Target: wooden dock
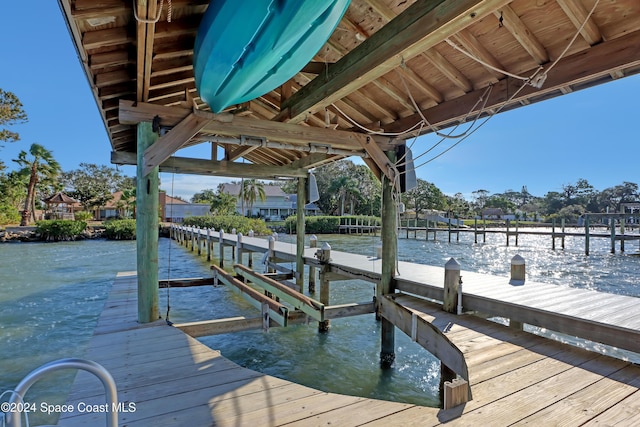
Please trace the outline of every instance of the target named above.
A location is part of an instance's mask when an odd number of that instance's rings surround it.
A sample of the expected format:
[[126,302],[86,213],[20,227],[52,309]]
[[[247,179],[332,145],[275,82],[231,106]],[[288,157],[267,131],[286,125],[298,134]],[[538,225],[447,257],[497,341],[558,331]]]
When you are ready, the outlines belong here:
[[[640,420],[640,368],[631,362],[564,344],[469,314],[479,312],[509,318],[512,322],[536,325],[640,353],[640,299],[527,281],[523,284],[512,284],[509,279],[463,271],[463,305],[468,314],[454,315],[441,310],[443,287],[444,268],[400,262],[396,279],[397,293],[382,297],[380,314],[425,347],[430,348],[420,328],[435,329],[460,351],[473,400],[450,410],[326,393],[242,368],[180,330],[161,321],[140,327],[136,320],[136,281],[134,275],[120,274],[116,280],[99,321],[86,357],[104,365],[115,376],[121,402],[135,402],[136,412],[119,413],[120,425],[306,425],[497,425],[527,424],[540,425],[632,425]],[[332,250],[330,263],[321,263],[314,255],[316,248],[306,248],[305,263],[319,270],[332,281],[356,278],[373,282],[379,280],[381,259]],[[208,232],[210,239],[242,251],[266,252],[279,261],[295,258],[295,246],[288,243],[273,241],[257,238],[239,238],[235,235]],[[101,385],[87,374],[79,373],[69,398],[69,403],[102,403]],[[92,425],[102,422],[104,414],[70,413],[62,417],[61,426]],[[183,241],[194,250],[210,243],[191,236]],[[434,354],[444,354],[442,349],[435,349]]]
[[[443,312],[438,305],[409,295],[396,294],[394,304],[439,328],[463,352],[468,365],[474,400],[449,410],[326,393],[240,367],[186,334],[162,321],[143,326],[136,322],[136,276],[121,273],[115,280],[85,357],[97,361],[109,370],[117,383],[120,402],[135,404],[135,411],[118,413],[121,426],[272,426],[289,425],[312,426],[402,426],[473,425],[503,426],[517,424],[544,425],[632,425],[640,421],[640,368],[630,363],[533,335],[470,315],[459,316]],[[77,375],[67,402],[77,408],[82,404],[100,404],[104,402],[102,387],[94,377],[82,372]],[[60,426],[101,425],[105,418],[103,413],[76,413],[64,413],[60,420]]]

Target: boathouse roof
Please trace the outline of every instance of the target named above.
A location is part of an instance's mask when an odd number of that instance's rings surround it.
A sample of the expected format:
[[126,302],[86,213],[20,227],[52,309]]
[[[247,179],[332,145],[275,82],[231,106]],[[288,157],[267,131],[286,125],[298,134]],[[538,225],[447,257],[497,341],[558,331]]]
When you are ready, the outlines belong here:
[[[351,155],[361,156],[377,175],[394,173],[384,152],[419,134],[434,132],[449,126],[517,108],[640,72],[640,3],[636,0],[557,0],[541,1],[519,0],[402,1],[384,0],[352,0],[334,33],[313,59],[285,84],[263,95],[214,115],[199,96],[194,80],[193,51],[198,26],[209,2],[205,0],[136,1],[126,0],[58,0],[113,148],[112,163],[136,164],[136,123],[158,117],[164,130],[179,128],[180,132],[168,132],[144,158],[146,171],[159,164],[160,170],[209,175],[256,177],[301,176],[310,168]],[[225,150],[220,159],[215,149],[209,159],[169,158],[178,148],[208,142]]]

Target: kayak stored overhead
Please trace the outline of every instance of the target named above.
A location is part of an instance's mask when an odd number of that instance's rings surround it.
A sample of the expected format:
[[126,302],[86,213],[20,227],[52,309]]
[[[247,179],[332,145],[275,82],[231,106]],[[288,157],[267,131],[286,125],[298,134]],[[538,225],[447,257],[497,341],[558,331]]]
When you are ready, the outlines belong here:
[[213,0],[204,15],[197,34],[194,49],[194,70],[196,86],[201,97],[216,114],[231,105],[248,101],[269,92],[286,82],[311,61],[333,32],[349,5],[350,0],[253,0],[249,2],[234,0]]

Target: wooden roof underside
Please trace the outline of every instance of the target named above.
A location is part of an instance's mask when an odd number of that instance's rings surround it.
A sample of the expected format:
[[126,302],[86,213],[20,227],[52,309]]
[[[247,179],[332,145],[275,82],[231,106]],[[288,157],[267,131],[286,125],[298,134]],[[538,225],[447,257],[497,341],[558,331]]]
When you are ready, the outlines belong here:
[[[384,151],[416,135],[444,128],[640,72],[640,0],[601,0],[589,17],[596,0],[353,0],[335,32],[310,64],[281,87],[254,100],[235,106],[220,114],[212,114],[199,97],[195,86],[192,63],[194,39],[208,0],[172,0],[170,21],[165,0],[157,24],[138,22],[133,13],[134,4],[140,19],[154,18],[162,2],[154,0],[59,0],[111,141],[114,163],[135,163],[137,122],[158,116],[167,132],[145,155],[145,165],[178,172],[232,176],[300,176],[309,168],[352,155],[360,155],[379,176],[390,168]],[[178,148],[205,142],[224,148],[225,158],[218,159],[214,148],[210,159],[168,159]],[[518,78],[532,76],[548,73],[539,89]],[[247,159],[252,165],[239,166],[239,158]]]

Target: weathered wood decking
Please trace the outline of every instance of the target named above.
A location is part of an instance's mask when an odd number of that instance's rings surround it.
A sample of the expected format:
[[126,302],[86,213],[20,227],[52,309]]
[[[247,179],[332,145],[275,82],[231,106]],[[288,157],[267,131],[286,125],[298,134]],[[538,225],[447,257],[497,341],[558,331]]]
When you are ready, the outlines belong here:
[[[640,420],[640,368],[627,362],[566,345],[510,328],[470,315],[458,316],[443,312],[433,303],[406,295],[396,295],[396,302],[442,330],[464,352],[469,368],[474,400],[448,411],[414,405],[326,393],[240,367],[194,339],[161,321],[143,327],[136,322],[136,276],[122,273],[115,280],[85,357],[104,365],[116,379],[120,402],[135,402],[136,412],[119,413],[120,426],[270,426],[289,425],[312,426],[401,426],[472,425],[501,426],[516,424],[545,425],[632,425]],[[79,403],[103,404],[102,385],[87,373],[78,373],[68,401],[77,408]],[[101,425],[104,421],[104,413],[65,413],[60,421],[61,426]]]
[[[635,352],[640,354],[640,298],[548,284],[526,280],[524,284],[511,284],[510,278],[462,271],[464,310],[479,312],[541,327]],[[444,268],[399,261],[395,287],[400,291],[442,301]],[[374,283],[379,281],[382,261],[374,256],[367,256],[331,250],[331,263],[325,266],[325,271],[333,274],[331,281],[350,278],[366,280]],[[281,260],[294,261],[296,248],[293,244],[277,241],[274,245],[274,256]],[[268,249],[268,242],[264,239],[244,236],[241,240],[242,249],[250,251],[265,253]],[[305,264],[319,268],[324,267],[314,256],[316,248],[305,248]],[[225,245],[237,247],[237,236],[224,233],[223,240]],[[218,232],[212,232],[211,239],[218,241]],[[201,231],[206,237],[206,231]]]
[[[104,365],[114,377],[118,388],[119,402],[135,402],[135,412],[119,413],[119,423],[123,426],[272,426],[290,423],[301,425],[354,425],[353,412],[359,412],[358,423],[365,423],[412,407],[412,405],[326,393],[243,368],[186,334],[162,321],[142,326],[137,323],[136,275],[120,274],[115,280],[85,357]],[[67,402],[78,408],[80,404],[103,404],[104,400],[101,382],[89,374],[80,371],[76,378]],[[60,420],[60,426],[75,426],[102,425],[106,416],[101,413],[76,413],[64,413]],[[424,408],[435,418],[438,410],[434,408]]]

